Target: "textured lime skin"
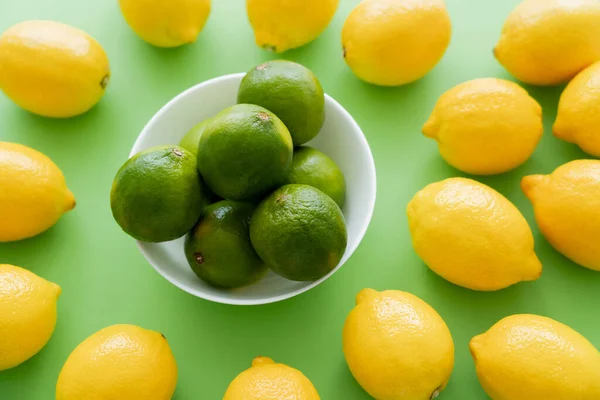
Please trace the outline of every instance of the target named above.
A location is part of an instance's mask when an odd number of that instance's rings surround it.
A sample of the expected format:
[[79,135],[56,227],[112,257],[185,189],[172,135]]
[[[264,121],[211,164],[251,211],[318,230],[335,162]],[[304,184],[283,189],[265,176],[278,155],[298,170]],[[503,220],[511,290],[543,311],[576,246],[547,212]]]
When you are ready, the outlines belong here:
[[[180,141],[179,146],[189,151],[197,160],[197,155],[199,142],[202,135],[207,125],[208,125],[209,119],[207,119],[194,126]],[[203,187],[202,192],[205,197],[205,204],[211,204],[216,202],[222,200],[221,198],[212,192],[204,182],[202,182]]]
[[341,209],[344,206],[346,189],[345,179],[341,170],[335,162],[325,154],[311,147],[300,147],[295,150],[288,182],[292,184],[303,184],[312,186],[322,191],[333,199]]
[[117,172],[111,191],[111,206],[113,215],[116,221],[126,233],[139,240],[149,242],[162,242],[176,239],[190,231],[199,218],[206,201],[202,189],[203,185],[193,155],[179,146],[157,146],[138,153],[129,159]]
[[195,156],[193,157],[197,157],[198,147],[200,139],[209,121],[208,119],[207,119],[194,126],[180,141],[179,146],[187,150]]
[[211,119],[200,139],[197,158],[199,171],[210,189],[219,196],[225,199],[239,201],[247,201],[256,200],[285,182],[291,165],[293,154],[293,144],[288,130],[278,117],[266,109],[255,105],[239,104],[224,110]]
[[324,104],[324,93],[319,81],[312,71],[301,65],[290,61],[282,60],[274,60],[262,64],[249,71],[241,82],[238,94],[238,103],[246,103],[259,105],[273,112],[282,120],[289,130],[295,146],[303,144],[314,138],[319,132],[324,122],[325,117]]
[[205,208],[202,218],[186,238],[185,251],[188,262],[198,277],[213,286],[225,288],[234,288],[244,286],[255,282],[263,276],[266,270],[264,263],[258,256],[252,246],[249,234],[249,224],[254,208],[251,204],[224,200],[211,205]]
[[291,184],[279,188],[260,203],[253,215],[250,227],[250,235],[253,246],[260,257],[274,272],[288,279],[298,281],[311,281],[321,278],[334,269],[341,259],[345,251],[347,243],[347,232],[344,217],[339,207],[331,198],[316,188],[307,185]]

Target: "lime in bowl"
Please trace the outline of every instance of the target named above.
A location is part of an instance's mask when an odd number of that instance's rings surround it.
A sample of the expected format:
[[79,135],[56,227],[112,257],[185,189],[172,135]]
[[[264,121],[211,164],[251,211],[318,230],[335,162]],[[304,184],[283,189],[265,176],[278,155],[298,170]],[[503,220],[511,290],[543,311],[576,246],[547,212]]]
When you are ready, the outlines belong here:
[[[376,195],[376,174],[374,160],[366,138],[358,125],[349,113],[334,99],[325,94],[325,123],[316,138],[305,144],[323,152],[336,162],[346,178],[346,201],[342,210],[347,224],[348,242],[343,258],[330,273],[318,280],[310,282],[297,282],[286,279],[270,272],[257,283],[238,289],[226,290],[213,287],[199,279],[189,266],[184,253],[184,238],[162,243],[137,242],[140,251],[156,271],[174,285],[195,296],[214,302],[236,305],[255,305],[277,302],[303,293],[319,285],[341,268],[352,255],[365,235],[373,213]],[[215,78],[194,86],[175,97],[157,112],[144,128],[132,148],[130,156],[150,147],[161,145],[178,144],[185,134],[198,123],[217,114],[222,110],[236,104],[239,85],[245,73],[238,73]]]

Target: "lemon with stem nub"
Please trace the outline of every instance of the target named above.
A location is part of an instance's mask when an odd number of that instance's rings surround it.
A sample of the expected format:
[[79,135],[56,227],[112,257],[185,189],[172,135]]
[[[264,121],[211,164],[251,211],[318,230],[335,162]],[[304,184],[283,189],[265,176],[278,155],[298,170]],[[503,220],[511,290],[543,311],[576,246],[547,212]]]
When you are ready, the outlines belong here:
[[57,285],[42,278],[25,269],[10,265],[0,265],[0,371],[14,367],[24,362],[39,352],[49,341],[55,328],[57,317],[57,309],[56,304],[62,289]]
[[63,214],[73,209],[76,203],[73,194],[67,187],[63,173],[53,161],[43,154],[29,147],[15,143],[5,142],[0,142],[0,222],[0,242],[10,242],[33,237],[45,231],[57,223]]
[[302,46],[316,39],[330,23],[338,7],[339,0],[296,0],[292,1],[270,0],[246,0],[248,17],[254,31],[256,43],[259,47],[278,53]]
[[369,83],[385,86],[397,86],[412,82],[425,76],[441,59],[450,43],[451,33],[451,23],[444,0],[366,0],[359,3],[347,18],[342,31],[342,42],[345,61],[357,77]]
[[277,399],[287,399],[320,400],[318,393],[309,379],[296,369],[283,364],[274,362],[273,360],[267,357],[258,357],[253,360],[251,368],[248,369],[239,374],[230,384],[224,396],[223,400],[254,400]]
[[0,87],[8,97],[21,107],[33,113],[48,117],[63,118],[76,116],[86,112],[100,101],[109,82],[110,74],[109,61],[105,52],[99,43],[88,34],[74,27],[53,21],[25,21],[10,27],[0,37]]
[[132,325],[115,325],[100,330],[79,344],[67,359],[60,373],[56,387],[56,400],[111,399],[171,400],[176,388],[178,373],[176,362],[166,338],[163,334]]
[[379,400],[424,400],[437,398],[449,381],[454,365],[454,344],[449,329],[438,313],[424,301],[409,293],[393,290],[378,292],[371,289],[364,289],[357,295],[356,306],[348,315],[343,330],[343,351],[350,370],[358,382],[370,395]]
[[549,318],[536,315],[523,314],[506,317],[494,325],[486,332],[473,338],[469,345],[476,367],[478,377],[482,386],[491,399],[497,400],[514,399],[541,400],[577,400],[600,399],[600,353],[588,340],[568,326]]
[[202,30],[209,16],[211,9],[211,0],[119,0],[121,10],[128,24],[137,35],[147,42],[158,47],[175,47],[195,42],[199,34]]

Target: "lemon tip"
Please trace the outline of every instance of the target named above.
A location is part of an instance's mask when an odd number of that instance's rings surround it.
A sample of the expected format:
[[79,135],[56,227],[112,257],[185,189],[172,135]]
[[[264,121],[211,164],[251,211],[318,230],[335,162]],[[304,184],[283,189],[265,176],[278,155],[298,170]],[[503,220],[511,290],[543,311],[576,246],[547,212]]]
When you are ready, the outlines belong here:
[[482,336],[483,335],[477,335],[470,340],[469,345],[469,350],[474,361],[477,362],[478,358],[479,349],[481,344],[480,343]]
[[373,289],[369,288],[364,288],[366,289],[363,289],[357,294],[356,299],[356,303],[357,305],[361,303],[365,302],[371,299],[376,296],[379,292]]
[[423,126],[421,131],[423,135],[429,138],[433,139],[437,139],[437,131],[434,120],[431,117]]
[[67,212],[75,208],[75,207],[77,203],[73,193],[69,190],[67,188],[66,197],[65,212]]
[[259,365],[274,364],[275,362],[271,358],[262,356],[257,356],[259,357],[254,358],[252,362],[252,367],[259,366]]
[[545,180],[546,180],[546,176],[537,174],[535,175],[529,175],[522,178],[521,183],[521,188],[525,195],[532,201],[534,190]]

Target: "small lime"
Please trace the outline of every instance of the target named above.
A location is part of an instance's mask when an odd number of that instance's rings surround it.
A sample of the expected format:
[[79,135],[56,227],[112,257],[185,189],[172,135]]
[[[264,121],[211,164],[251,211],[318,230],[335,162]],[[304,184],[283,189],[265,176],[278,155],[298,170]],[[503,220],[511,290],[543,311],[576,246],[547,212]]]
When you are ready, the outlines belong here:
[[209,187],[214,193],[225,199],[240,201],[248,201],[257,199],[283,183],[288,175],[293,155],[293,144],[288,130],[278,117],[271,112],[259,106],[246,104],[239,104],[226,109],[212,118],[201,137],[198,150],[198,167],[202,176]]
[[295,146],[308,142],[318,134],[324,122],[325,116],[324,105],[325,101],[323,90],[319,81],[312,71],[301,65],[287,60],[274,60],[262,64],[250,70],[242,80],[238,94],[238,103],[246,103],[259,105],[273,112],[282,120],[289,130]]
[[300,147],[295,149],[291,169],[289,176],[289,183],[310,185],[322,191],[329,196],[342,208],[345,202],[345,196],[346,188],[344,175],[338,165],[329,157],[320,151],[310,147]]
[[194,126],[180,141],[179,146],[187,150],[191,153],[197,158],[198,146],[199,142],[202,135],[207,125],[209,120],[207,119]]
[[[194,155],[197,160],[197,156],[199,141],[210,119],[206,119],[193,127],[180,141],[179,146],[187,150]],[[203,192],[205,196],[206,204],[211,204],[223,199],[213,193],[203,181],[203,187],[202,193]]]
[[202,218],[186,238],[185,251],[189,264],[198,277],[213,286],[225,288],[236,288],[256,282],[265,274],[266,267],[253,248],[249,237],[249,224],[254,208],[251,204],[231,201],[221,201],[205,208]]
[[114,218],[124,231],[136,239],[149,242],[161,242],[176,239],[186,234],[198,220],[205,205],[201,179],[193,155],[183,148],[176,146],[157,146],[138,153],[132,157],[119,169],[114,180],[111,192],[111,207]]
[[290,184],[279,188],[262,201],[254,212],[250,226],[250,235],[253,246],[260,257],[274,272],[288,279],[298,281],[310,281],[318,279],[330,272],[340,261],[345,251],[347,243],[347,232],[344,217],[338,205],[328,196],[321,191],[308,185]]

